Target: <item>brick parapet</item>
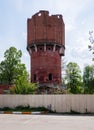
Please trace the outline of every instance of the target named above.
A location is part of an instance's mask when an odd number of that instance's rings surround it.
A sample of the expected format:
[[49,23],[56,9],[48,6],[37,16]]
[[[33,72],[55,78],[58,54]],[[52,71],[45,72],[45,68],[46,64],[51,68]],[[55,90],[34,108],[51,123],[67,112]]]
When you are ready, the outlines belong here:
[[49,12],[47,11],[41,11],[32,16],[32,18],[27,20],[27,33],[28,31],[27,39],[27,43],[30,44],[34,43],[35,42],[56,42],[56,43],[65,45],[65,27],[62,17],[62,15],[53,15],[49,16]]

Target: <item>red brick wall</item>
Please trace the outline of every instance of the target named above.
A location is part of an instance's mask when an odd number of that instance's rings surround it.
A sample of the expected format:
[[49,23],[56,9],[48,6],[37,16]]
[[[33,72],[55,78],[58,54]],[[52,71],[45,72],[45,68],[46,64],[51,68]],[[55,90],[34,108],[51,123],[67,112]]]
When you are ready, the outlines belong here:
[[3,94],[4,92],[4,90],[8,90],[10,86],[8,85],[0,85],[0,94]]
[[47,11],[40,11],[40,12],[34,15],[33,15],[31,19],[28,19],[27,24],[27,31],[28,33],[27,38],[27,42],[28,44],[32,44],[34,42],[40,41],[44,41],[55,42],[59,44],[63,44],[64,46],[65,42],[65,27],[62,17],[62,15],[53,15],[49,16],[49,12]]
[[[60,83],[61,81],[61,58],[58,54],[58,52],[54,52],[54,53],[51,51],[46,52],[48,51],[44,52],[36,52],[38,53],[34,52],[31,56],[31,81],[34,82],[34,74],[36,74],[36,79],[37,83],[39,80],[40,84],[41,82],[44,83],[48,83],[46,82],[51,83]],[[49,74],[52,74],[52,80],[49,80]]]

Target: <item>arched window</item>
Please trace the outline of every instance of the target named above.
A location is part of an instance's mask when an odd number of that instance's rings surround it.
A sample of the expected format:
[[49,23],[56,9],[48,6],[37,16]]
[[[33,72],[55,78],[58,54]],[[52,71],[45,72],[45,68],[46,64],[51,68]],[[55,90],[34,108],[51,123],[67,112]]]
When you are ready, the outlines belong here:
[[36,81],[36,74],[34,74],[34,81]]
[[52,74],[50,73],[48,79],[49,77],[50,82],[52,79]]

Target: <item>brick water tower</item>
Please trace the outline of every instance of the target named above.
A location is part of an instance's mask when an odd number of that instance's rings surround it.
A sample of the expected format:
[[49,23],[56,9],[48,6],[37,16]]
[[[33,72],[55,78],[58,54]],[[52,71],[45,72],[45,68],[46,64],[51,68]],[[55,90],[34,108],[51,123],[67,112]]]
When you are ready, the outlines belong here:
[[27,20],[27,50],[29,51],[31,63],[31,82],[38,82],[41,84],[60,84],[61,82],[61,56],[64,56],[65,44],[65,27],[62,15],[52,15],[50,16],[48,11],[47,11],[41,10],[43,11],[40,11]]

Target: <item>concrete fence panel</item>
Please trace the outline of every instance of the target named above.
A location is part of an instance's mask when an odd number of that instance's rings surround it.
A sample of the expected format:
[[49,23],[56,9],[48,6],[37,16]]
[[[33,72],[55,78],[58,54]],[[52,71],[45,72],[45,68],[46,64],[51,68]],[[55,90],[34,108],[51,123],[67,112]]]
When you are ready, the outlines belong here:
[[83,113],[89,112],[94,113],[94,95],[0,95],[0,108],[5,107],[13,107],[11,108],[18,106],[27,106],[29,105],[31,107],[45,107],[51,110],[58,112],[69,112],[73,111]]

